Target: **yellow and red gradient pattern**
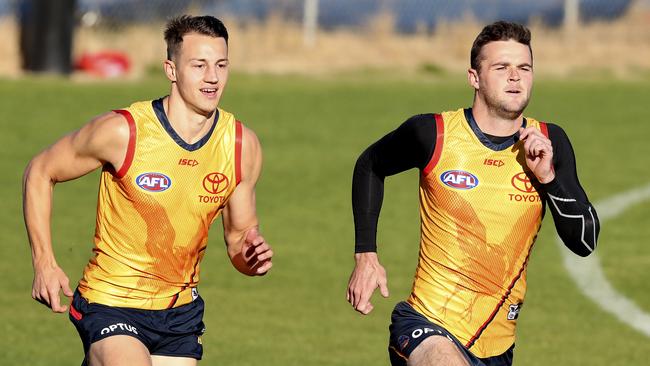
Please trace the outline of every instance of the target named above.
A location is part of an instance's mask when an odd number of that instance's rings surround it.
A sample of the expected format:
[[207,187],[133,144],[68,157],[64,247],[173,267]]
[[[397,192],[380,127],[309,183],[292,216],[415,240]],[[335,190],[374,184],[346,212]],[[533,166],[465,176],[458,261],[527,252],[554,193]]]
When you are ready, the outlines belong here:
[[[434,322],[445,327],[480,358],[498,355],[506,351],[514,342],[516,317],[512,314],[513,308],[518,310],[523,302],[526,288],[526,268],[530,252],[541,225],[543,205],[538,193],[530,183],[531,174],[527,171],[523,157],[523,143],[520,141],[502,151],[495,151],[485,146],[471,129],[462,109],[437,116],[437,127],[439,134],[432,164],[423,171],[420,182],[421,241],[418,265],[409,302],[415,309]],[[540,122],[527,118],[528,126],[545,127]]]
[[94,256],[87,265],[79,285],[79,291],[88,301],[113,306],[147,309],[162,309],[179,306],[192,301],[192,289],[199,283],[200,263],[206,249],[208,228],[222,210],[239,180],[239,165],[241,142],[241,126],[230,113],[220,110],[216,125],[206,144],[192,151],[182,147],[173,140],[158,119],[150,101],[135,103],[125,110],[119,111],[129,122],[131,129],[131,142],[124,165],[116,172],[107,168],[101,173],[97,211]]

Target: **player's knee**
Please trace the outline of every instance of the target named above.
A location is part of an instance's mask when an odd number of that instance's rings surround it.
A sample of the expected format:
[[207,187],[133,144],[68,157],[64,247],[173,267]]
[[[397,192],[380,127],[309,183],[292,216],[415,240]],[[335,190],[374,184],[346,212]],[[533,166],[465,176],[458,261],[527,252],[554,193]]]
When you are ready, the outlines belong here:
[[430,336],[419,344],[410,354],[407,364],[409,366],[470,366],[458,348],[451,340],[443,336]]

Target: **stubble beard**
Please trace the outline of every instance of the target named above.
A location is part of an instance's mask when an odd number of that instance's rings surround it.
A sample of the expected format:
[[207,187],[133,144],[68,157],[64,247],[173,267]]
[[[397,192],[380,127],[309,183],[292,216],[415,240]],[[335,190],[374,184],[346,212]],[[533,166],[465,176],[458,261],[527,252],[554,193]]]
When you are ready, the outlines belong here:
[[515,105],[511,105],[514,103],[509,103],[503,100],[499,100],[499,99],[495,97],[487,96],[485,100],[489,110],[494,114],[499,117],[504,119],[513,120],[517,119],[523,112],[527,106],[529,102],[530,98],[529,96],[522,102]]

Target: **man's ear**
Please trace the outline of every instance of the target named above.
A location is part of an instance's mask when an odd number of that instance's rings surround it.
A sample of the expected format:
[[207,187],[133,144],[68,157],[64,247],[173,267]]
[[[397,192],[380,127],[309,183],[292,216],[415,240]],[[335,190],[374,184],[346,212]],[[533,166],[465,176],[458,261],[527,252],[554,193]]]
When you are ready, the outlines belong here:
[[476,90],[480,89],[479,88],[479,75],[477,70],[471,68],[467,70],[468,83]]
[[174,62],[170,60],[166,60],[163,62],[163,66],[165,74],[168,79],[173,82],[177,81],[176,78],[176,66]]

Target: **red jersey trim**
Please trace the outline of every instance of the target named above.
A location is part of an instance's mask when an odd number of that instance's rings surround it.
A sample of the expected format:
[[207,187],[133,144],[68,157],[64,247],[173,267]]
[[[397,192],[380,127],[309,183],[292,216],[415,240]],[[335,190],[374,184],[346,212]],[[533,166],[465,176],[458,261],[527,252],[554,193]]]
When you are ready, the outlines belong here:
[[487,327],[494,319],[499,310],[509,296],[516,283],[521,277],[526,267],[531,253],[533,245],[531,245],[528,252],[524,262],[519,271],[516,277],[513,279],[506,292],[502,297],[498,304],[493,311],[486,321],[481,326],[470,340],[465,346],[468,349],[472,347],[476,341]]
[[539,122],[540,124],[540,129],[542,133],[545,137],[549,138],[548,129],[547,124],[544,122]]
[[242,139],[242,125],[240,121],[236,120],[236,124],[235,149],[235,173],[236,185],[240,184],[241,178],[241,161]]
[[130,112],[126,110],[114,110],[114,112],[119,114],[125,117],[129,126],[129,140],[126,155],[123,164],[119,170],[114,174],[118,179],[125,176],[132,163],[134,156],[135,151],[136,135],[136,131],[135,122]]
[[82,318],[83,317],[81,313],[79,312],[70,304],[69,312],[72,317],[78,321],[80,321]]
[[444,140],[444,121],[442,115],[438,114],[435,114],[436,132],[436,144],[434,148],[434,151],[430,160],[426,166],[423,170],[422,175],[427,176],[431,172],[439,160],[442,152]]
[[[545,137],[550,139],[548,131],[548,128],[547,123],[543,122],[539,122],[540,126],[540,130]],[[554,172],[554,166],[552,163],[551,168]]]
[[[171,309],[176,303],[179,297],[179,295],[178,293],[174,295],[171,300],[167,307],[167,309]],[[182,293],[182,290],[181,291]]]

